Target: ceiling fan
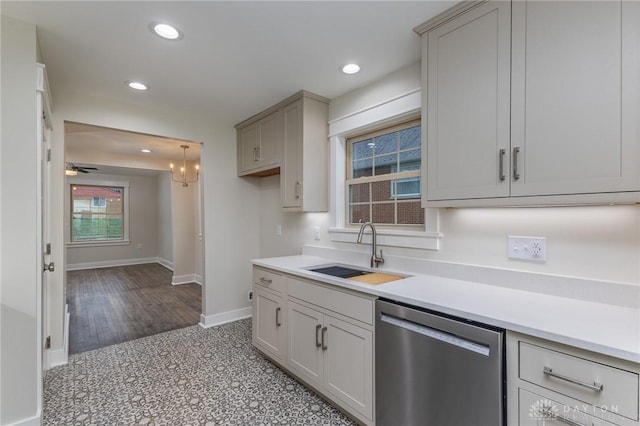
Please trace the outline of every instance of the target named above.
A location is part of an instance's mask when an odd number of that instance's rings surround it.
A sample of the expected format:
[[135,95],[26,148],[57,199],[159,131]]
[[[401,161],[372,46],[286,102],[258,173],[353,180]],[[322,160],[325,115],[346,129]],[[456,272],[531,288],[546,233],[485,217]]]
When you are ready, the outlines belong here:
[[94,167],[87,167],[77,166],[72,163],[67,163],[66,166],[65,170],[65,174],[68,176],[74,176],[78,174],[78,172],[83,173],[90,173],[89,169],[90,170],[98,170],[98,168]]

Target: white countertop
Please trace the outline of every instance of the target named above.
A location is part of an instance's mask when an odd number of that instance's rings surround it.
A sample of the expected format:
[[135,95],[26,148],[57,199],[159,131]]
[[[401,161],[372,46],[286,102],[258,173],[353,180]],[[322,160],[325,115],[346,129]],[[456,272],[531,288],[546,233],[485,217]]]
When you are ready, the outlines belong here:
[[[634,362],[640,363],[640,309],[563,297],[431,275],[410,273],[411,277],[379,285],[370,285],[346,279],[337,278],[309,271],[310,267],[341,263],[322,257],[299,255],[254,260],[252,264],[293,275],[316,280],[357,291],[472,320]],[[380,270],[382,272],[407,274],[399,271]]]

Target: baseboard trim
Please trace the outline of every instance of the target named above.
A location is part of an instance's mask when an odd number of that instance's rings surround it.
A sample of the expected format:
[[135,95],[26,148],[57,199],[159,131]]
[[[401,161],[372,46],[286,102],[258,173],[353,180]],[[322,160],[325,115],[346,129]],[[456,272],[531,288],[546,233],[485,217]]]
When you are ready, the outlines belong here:
[[208,328],[251,317],[252,315],[252,308],[253,307],[249,306],[244,308],[239,309],[225,312],[218,314],[207,316],[201,313],[199,325],[203,328]]
[[157,259],[157,263],[172,271],[174,271],[174,263],[163,258],[159,257]]
[[196,283],[197,281],[197,275],[193,274],[190,274],[186,275],[178,275],[180,276],[175,275],[172,277],[172,281],[171,284],[174,285],[178,285],[192,283]]
[[63,330],[64,334],[63,339],[63,345],[61,349],[51,350],[48,355],[48,365],[45,367],[48,369],[58,366],[68,364],[69,338],[69,328],[70,314],[68,310],[68,304],[66,304],[65,307],[64,325]]
[[9,426],[39,426],[42,424],[41,420],[41,410],[40,413],[37,415],[33,417],[18,421],[18,422],[13,423],[6,425]]
[[150,257],[148,258],[122,259],[116,260],[104,261],[70,264],[67,265],[67,271],[71,271],[89,269],[123,266],[132,265],[152,263],[160,263],[160,259],[157,257]]
[[195,279],[195,283],[196,283],[202,286],[204,281],[202,276],[200,275],[196,274],[194,275]]

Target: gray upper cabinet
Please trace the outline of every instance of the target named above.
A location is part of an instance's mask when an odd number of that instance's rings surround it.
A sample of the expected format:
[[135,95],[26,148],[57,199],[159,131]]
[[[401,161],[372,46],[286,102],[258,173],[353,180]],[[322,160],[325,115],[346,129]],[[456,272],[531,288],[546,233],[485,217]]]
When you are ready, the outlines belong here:
[[[423,69],[428,70],[422,78],[425,87],[423,105],[426,105],[423,130],[426,134],[427,151],[423,158],[427,158],[427,200],[438,200],[486,197],[503,197],[509,195],[509,183],[499,179],[500,161],[508,168],[510,80],[510,4],[506,2],[489,2],[471,10],[456,19],[448,21],[425,34],[423,42]],[[499,154],[501,149],[506,153],[501,158]]]
[[329,148],[328,139],[328,99],[304,91],[300,98],[283,108],[283,156],[281,176],[281,197],[283,209],[289,211],[319,212],[328,210],[328,152]]
[[527,205],[627,202],[640,200],[640,86],[640,60],[637,53],[640,49],[640,3],[632,1],[574,2],[490,1],[483,3],[465,3],[418,28],[423,38],[423,75],[424,97],[423,122],[427,123],[423,140],[427,161],[425,206],[441,207],[454,206]]
[[328,210],[328,157],[329,153],[328,134],[328,109],[329,99],[303,90],[285,99],[268,109],[236,125],[237,137],[237,164],[238,176],[255,176],[262,177],[280,174],[281,202],[284,211],[303,212],[319,212]]
[[[564,194],[639,190],[638,121],[638,81],[640,74],[638,67],[638,5],[611,1],[549,2],[513,2],[512,75],[512,145],[522,148],[516,166],[521,177],[513,182],[512,195]],[[627,42],[636,42],[635,53],[625,47]],[[627,10],[636,9],[635,20]]]
[[280,111],[275,111],[247,125],[241,125],[236,126],[237,132],[237,150],[238,176],[248,175],[265,176],[276,174],[279,172],[280,145],[282,129],[282,119]]

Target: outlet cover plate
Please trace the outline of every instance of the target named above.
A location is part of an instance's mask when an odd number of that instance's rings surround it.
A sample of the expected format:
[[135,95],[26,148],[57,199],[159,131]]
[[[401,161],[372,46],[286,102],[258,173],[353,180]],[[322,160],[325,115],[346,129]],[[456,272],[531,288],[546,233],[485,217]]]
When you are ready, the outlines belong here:
[[527,260],[539,262],[545,262],[547,256],[546,241],[545,237],[510,236],[508,237],[508,258],[512,259]]

